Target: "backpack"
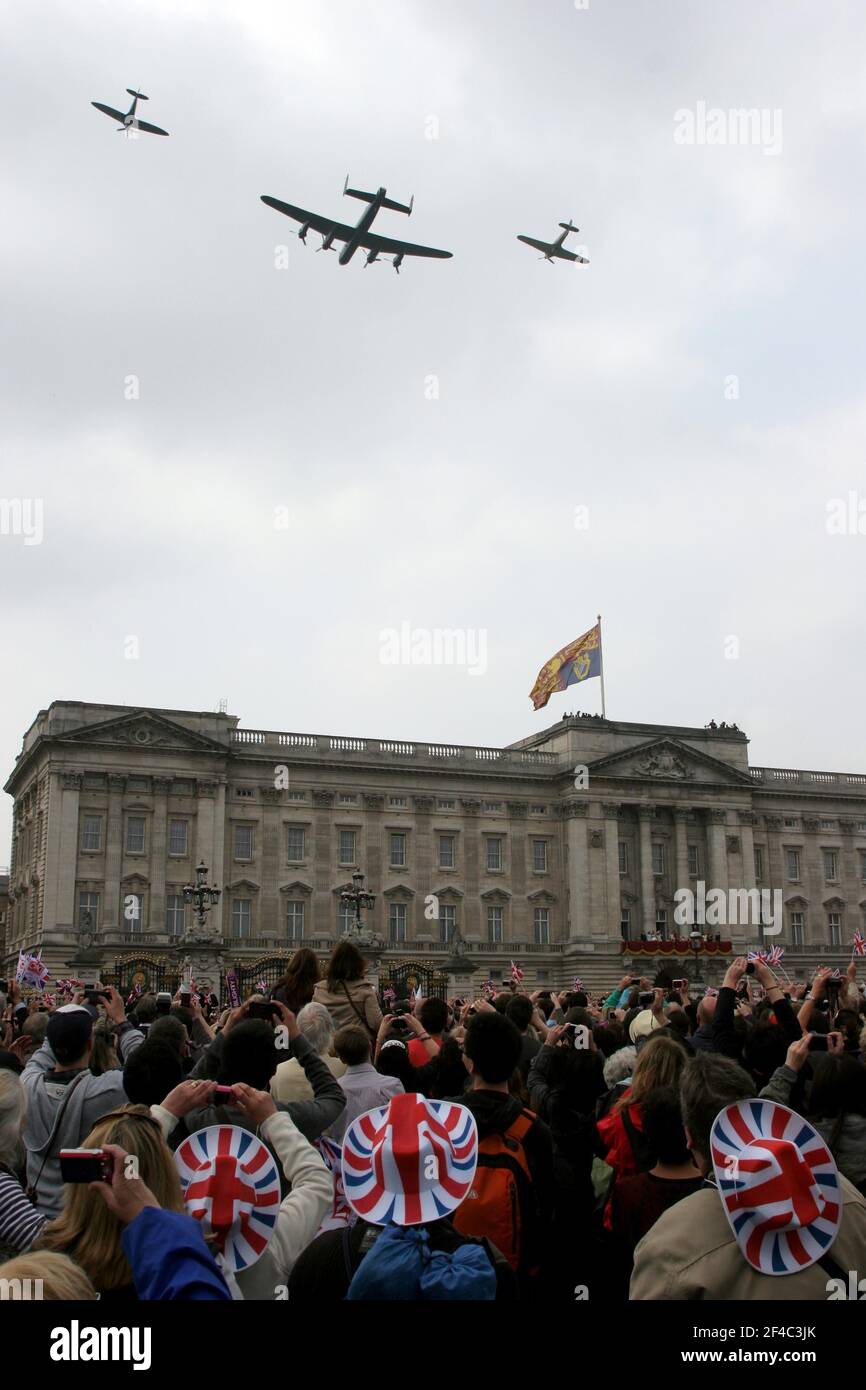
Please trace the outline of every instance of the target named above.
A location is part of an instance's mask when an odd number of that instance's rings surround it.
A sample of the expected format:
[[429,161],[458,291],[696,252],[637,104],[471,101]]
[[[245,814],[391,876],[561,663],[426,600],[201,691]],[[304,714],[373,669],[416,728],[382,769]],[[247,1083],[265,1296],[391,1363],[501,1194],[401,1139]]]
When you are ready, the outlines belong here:
[[[430,1248],[428,1232],[424,1228],[387,1226],[378,1237],[369,1253],[365,1254],[352,1276],[346,1295],[347,1301],[441,1301],[462,1300],[495,1301],[497,1282],[493,1263],[484,1246],[466,1243],[449,1254]],[[343,1235],[344,1258],[349,1248],[348,1234]]]
[[487,1238],[500,1252],[514,1271],[526,1265],[526,1226],[533,1202],[532,1177],[524,1142],[535,1120],[534,1112],[524,1109],[507,1130],[488,1134],[479,1143],[478,1165],[471,1190],[453,1216],[452,1223],[461,1234]]

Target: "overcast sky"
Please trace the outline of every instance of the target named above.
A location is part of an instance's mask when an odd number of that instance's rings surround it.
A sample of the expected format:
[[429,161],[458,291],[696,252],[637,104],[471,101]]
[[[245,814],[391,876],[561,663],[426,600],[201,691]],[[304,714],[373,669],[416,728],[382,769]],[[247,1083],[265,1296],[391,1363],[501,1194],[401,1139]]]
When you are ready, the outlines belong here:
[[[558,0],[149,0],[6,7],[2,112],[2,499],[42,499],[43,540],[0,534],[4,656],[0,751],[5,777],[35,714],[56,698],[212,710],[223,697],[245,727],[502,745],[543,728],[567,710],[600,708],[597,680],[570,690],[536,714],[527,695],[543,662],[602,615],[608,716],[690,726],[726,718],[749,733],[753,764],[866,772],[862,735],[864,534],[828,534],[828,503],[853,491],[864,501],[863,228],[866,199],[866,10],[861,3],[733,2]],[[351,222],[363,206],[340,196],[347,171],[354,185],[416,202],[412,218],[381,212],[379,230],[454,251],[453,260],[343,267],[258,199],[264,193]],[[382,631],[462,629],[486,643],[486,662],[471,666],[382,664]],[[678,143],[677,111],[762,109],[775,137],[744,144]],[[171,135],[126,140],[90,101],[122,106],[135,85],[150,96],[141,113]],[[544,264],[516,235],[551,237],[572,217],[590,265]],[[8,860],[10,801],[2,797],[0,863]]]

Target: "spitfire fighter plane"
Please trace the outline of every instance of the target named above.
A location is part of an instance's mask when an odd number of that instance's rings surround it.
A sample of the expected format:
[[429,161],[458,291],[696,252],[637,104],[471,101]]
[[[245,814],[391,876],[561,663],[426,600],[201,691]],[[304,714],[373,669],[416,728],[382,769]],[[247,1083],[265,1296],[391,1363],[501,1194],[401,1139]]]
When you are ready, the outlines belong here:
[[575,252],[571,252],[565,249],[564,242],[570,232],[578,232],[579,228],[570,221],[566,223],[560,223],[559,226],[563,229],[562,234],[556,241],[549,243],[524,235],[518,235],[517,240],[543,252],[542,258],[551,263],[557,258],[587,264],[589,263],[588,259]]
[[117,130],[128,133],[132,129],[167,137],[168,132],[156,126],[136,118],[136,108],[140,100],[150,100],[146,95],[132,89],[125,89],[134,98],[130,109],[125,113],[102,103],[96,102],[90,103],[97,109],[112,118],[121,122]]
[[375,194],[350,188],[346,177],[343,194],[361,200],[369,205],[355,226],[350,226],[286,203],[267,195],[262,195],[262,202],[302,224],[298,232],[299,238],[304,242],[311,227],[323,236],[322,245],[316,250],[335,250],[334,240],[345,243],[339,253],[338,260],[340,265],[346,265],[360,247],[367,252],[365,266],[377,261],[381,253],[390,254],[393,266],[398,273],[404,256],[416,256],[434,258],[451,258],[451,252],[384,237],[372,232],[370,228],[379,210],[384,208],[410,215],[414,204],[414,197],[408,206],[389,199],[385,187],[380,187]]

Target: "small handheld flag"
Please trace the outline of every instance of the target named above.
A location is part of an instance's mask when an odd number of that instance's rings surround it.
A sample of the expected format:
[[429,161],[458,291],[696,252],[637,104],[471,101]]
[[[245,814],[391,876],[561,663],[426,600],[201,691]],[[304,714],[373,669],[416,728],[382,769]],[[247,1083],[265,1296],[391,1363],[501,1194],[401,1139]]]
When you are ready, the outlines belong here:
[[518,984],[524,979],[524,973],[512,960],[510,964],[510,977],[513,982]]
[[866,939],[859,930],[854,933],[853,941],[852,958],[856,955],[863,956],[866,952]]

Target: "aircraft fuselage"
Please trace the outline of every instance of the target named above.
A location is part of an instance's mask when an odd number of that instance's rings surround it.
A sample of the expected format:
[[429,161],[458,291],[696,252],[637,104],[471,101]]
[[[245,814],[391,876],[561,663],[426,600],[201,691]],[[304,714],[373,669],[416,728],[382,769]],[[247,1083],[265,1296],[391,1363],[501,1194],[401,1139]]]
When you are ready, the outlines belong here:
[[347,265],[359,248],[362,239],[369,230],[387,195],[387,189],[379,188],[373,200],[368,206],[357,223],[352,237],[347,241],[339,254],[338,261],[340,265]]

